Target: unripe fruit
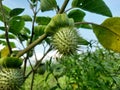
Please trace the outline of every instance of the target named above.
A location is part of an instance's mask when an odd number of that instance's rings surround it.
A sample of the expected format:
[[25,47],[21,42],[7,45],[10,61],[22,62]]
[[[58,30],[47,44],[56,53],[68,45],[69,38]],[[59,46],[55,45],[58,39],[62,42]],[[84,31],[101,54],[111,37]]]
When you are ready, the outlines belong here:
[[0,90],[19,90],[19,89],[22,85],[24,81],[23,72],[21,69],[16,69],[2,68],[0,71]]
[[79,36],[76,30],[76,29],[69,27],[63,27],[65,28],[61,28],[57,31],[59,32],[56,32],[53,36],[52,40],[52,44],[57,51],[61,54],[65,55],[69,55],[75,53],[78,47],[79,39],[78,41],[79,37]]
[[0,59],[0,65],[7,68],[18,68],[22,65],[23,61],[22,59],[15,57],[4,57]]

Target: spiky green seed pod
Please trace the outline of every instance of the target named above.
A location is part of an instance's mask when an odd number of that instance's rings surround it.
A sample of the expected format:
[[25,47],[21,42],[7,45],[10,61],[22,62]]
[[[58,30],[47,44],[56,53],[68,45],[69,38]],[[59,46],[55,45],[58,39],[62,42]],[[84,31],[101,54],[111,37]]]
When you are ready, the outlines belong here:
[[13,69],[5,68],[1,68],[0,71],[0,90],[18,90],[22,85],[24,81],[23,72],[21,69]]
[[63,27],[65,28],[61,28],[57,31],[59,32],[56,32],[53,36],[52,40],[52,44],[57,51],[61,54],[66,55],[74,54],[76,51],[78,47],[79,41],[79,36],[77,31],[76,30],[76,29],[69,27]]

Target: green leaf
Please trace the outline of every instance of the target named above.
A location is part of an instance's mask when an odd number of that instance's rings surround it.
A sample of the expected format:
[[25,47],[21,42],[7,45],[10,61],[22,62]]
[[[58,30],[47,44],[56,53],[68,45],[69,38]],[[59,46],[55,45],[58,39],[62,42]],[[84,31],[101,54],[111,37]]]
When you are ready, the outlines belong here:
[[79,45],[86,45],[91,44],[89,42],[81,37],[79,37]]
[[38,23],[40,25],[46,25],[50,22],[51,18],[50,17],[38,16],[40,17],[36,17],[36,23]]
[[16,35],[17,34],[21,31],[19,30],[22,30],[25,24],[24,20],[20,17],[15,17],[11,18],[11,20],[9,21],[10,29],[9,27],[9,32],[10,32]]
[[[16,39],[16,37],[12,34],[8,34],[8,38],[11,39]],[[0,37],[1,39],[5,39],[6,37],[5,32],[4,34],[0,34]]]
[[[68,17],[71,18],[73,18],[74,22],[79,22],[83,21],[84,15],[85,17],[85,12],[82,11],[78,9],[74,9],[72,10],[68,13]],[[77,23],[76,27],[79,28],[81,27],[80,23],[79,26]]]
[[32,21],[32,18],[28,15],[23,15],[21,16],[24,21]]
[[108,6],[105,4],[103,0],[73,0],[72,5],[72,7],[75,7],[83,9],[87,11],[99,14],[107,16],[112,17],[112,14]]
[[40,7],[42,12],[52,10],[56,8],[57,6],[57,4],[56,0],[40,0]]
[[1,57],[6,57],[10,54],[8,46],[4,47],[1,51]]
[[10,17],[16,16],[22,13],[24,10],[23,8],[16,8],[10,11]]
[[1,31],[5,31],[5,27],[3,26],[1,26],[0,29]]
[[93,27],[94,32],[100,43],[106,48],[110,50],[112,50],[116,52],[120,52],[120,17],[112,17],[114,18],[109,18],[104,21],[101,25],[92,25]]
[[82,21],[85,15],[85,12],[82,11],[78,9],[74,9],[72,10],[68,13],[68,17],[71,18],[75,19],[74,20],[74,22],[78,22]]
[[30,31],[28,28],[24,27],[17,35],[20,40],[20,41],[24,41],[29,39]]

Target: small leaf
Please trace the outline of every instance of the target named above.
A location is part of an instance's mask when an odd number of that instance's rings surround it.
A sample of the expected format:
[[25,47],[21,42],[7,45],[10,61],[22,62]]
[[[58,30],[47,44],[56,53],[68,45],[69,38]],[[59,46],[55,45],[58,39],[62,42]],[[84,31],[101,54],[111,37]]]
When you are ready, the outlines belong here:
[[40,7],[42,12],[52,10],[57,7],[57,3],[56,0],[40,0]]
[[30,30],[28,28],[24,27],[17,35],[20,41],[24,41],[29,39]]
[[36,23],[38,23],[40,25],[46,25],[50,22],[51,18],[50,17],[46,17],[42,16],[40,17],[36,17]]
[[19,30],[22,30],[25,24],[24,20],[20,17],[14,17],[9,21],[10,29],[9,27],[9,32],[10,32],[16,35],[17,34],[21,31]]
[[106,48],[112,50],[116,52],[120,52],[120,17],[112,17],[114,18],[109,18],[106,20],[100,25],[92,25],[93,27],[94,32],[100,43]]
[[5,31],[5,27],[1,26],[0,29],[1,31]]
[[24,21],[32,21],[32,18],[28,15],[23,15],[21,16]]
[[[16,37],[12,34],[8,34],[8,38],[11,39],[16,39]],[[3,39],[5,39],[6,38],[5,33],[4,34],[0,34],[0,38]]]
[[6,57],[10,54],[9,49],[7,46],[5,47],[1,50],[1,57]]
[[24,10],[23,8],[16,8],[10,11],[10,17],[16,16],[22,13]]
[[37,27],[36,25],[34,30],[35,36],[39,36],[43,34],[45,29],[46,25],[38,25]]
[[[85,12],[82,11],[78,9],[73,9],[75,10],[71,10],[68,14],[69,19],[70,18],[73,18],[74,22],[79,22],[83,21],[84,15],[85,17]],[[82,26],[80,25],[76,25],[77,28],[80,28]]]
[[103,15],[107,16],[112,17],[112,14],[108,6],[105,4],[103,0],[73,0],[72,5],[72,7],[77,7],[85,10],[91,12]]
[[74,20],[74,22],[78,22],[82,21],[85,15],[85,12],[82,11],[78,9],[73,9],[75,10],[71,10],[68,14],[68,17],[71,18],[75,19]]
[[[4,45],[2,46],[7,46],[7,42],[4,40],[0,40],[0,44]],[[16,46],[14,42],[10,42],[10,46],[13,48],[17,47]]]
[[86,45],[91,44],[89,42],[81,37],[79,37],[79,45]]

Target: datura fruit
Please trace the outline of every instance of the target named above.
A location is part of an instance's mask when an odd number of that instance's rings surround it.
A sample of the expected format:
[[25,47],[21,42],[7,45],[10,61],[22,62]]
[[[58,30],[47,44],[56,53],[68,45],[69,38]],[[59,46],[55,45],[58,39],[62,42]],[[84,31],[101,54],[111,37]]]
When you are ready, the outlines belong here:
[[61,54],[63,55],[67,55],[74,54],[76,51],[78,47],[79,43],[79,35],[75,28],[68,27],[65,27],[61,28],[53,35],[52,40],[52,44],[55,49]]
[[22,59],[15,57],[2,57],[0,60],[0,65],[7,68],[18,68],[22,65],[23,61]]
[[22,85],[24,81],[23,72],[21,69],[15,69],[5,68],[1,68],[0,71],[0,90],[19,90],[19,89]]

